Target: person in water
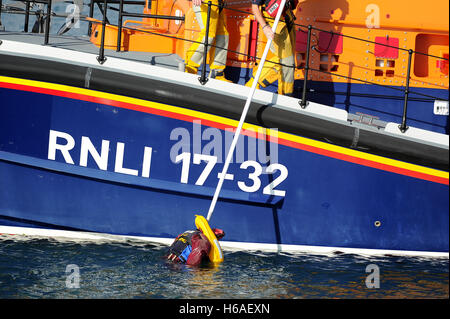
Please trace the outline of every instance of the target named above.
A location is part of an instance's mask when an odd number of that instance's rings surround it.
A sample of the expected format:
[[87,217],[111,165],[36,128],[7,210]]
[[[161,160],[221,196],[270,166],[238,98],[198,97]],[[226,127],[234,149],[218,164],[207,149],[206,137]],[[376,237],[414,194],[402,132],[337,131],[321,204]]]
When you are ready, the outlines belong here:
[[[177,236],[177,237],[169,248],[169,252],[166,259],[176,263],[184,263],[188,265],[196,266],[209,261],[209,253],[211,249],[211,244],[206,236],[202,232],[201,230],[189,230]],[[212,230],[219,241],[225,234],[223,230],[214,227]]]
[[[211,0],[212,4],[210,14],[208,42],[209,43],[208,50],[210,56],[210,60],[209,64],[211,72],[215,74],[213,77],[222,81],[231,82],[224,77],[224,70],[226,66],[228,49],[229,35],[226,23],[226,16],[223,11],[223,0]],[[206,36],[206,32],[208,5],[206,1],[202,3],[202,0],[192,0],[194,13],[199,24],[201,30],[196,40],[187,51],[185,62],[186,64],[185,71],[189,73],[197,74],[198,68],[203,61],[204,51],[204,41]]]

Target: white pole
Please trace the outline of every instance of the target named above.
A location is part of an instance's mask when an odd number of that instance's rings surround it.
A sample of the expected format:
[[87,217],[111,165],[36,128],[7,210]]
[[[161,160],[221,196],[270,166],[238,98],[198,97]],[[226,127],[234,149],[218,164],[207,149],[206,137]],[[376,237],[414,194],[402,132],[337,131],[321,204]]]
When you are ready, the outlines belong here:
[[[213,213],[220,191],[222,187],[227,170],[230,163],[244,122],[247,114],[262,71],[262,68],[264,64],[273,39],[268,39],[262,56],[252,85],[248,96],[235,134],[233,139],[220,177],[208,212],[207,219],[209,221]],[[278,23],[280,19],[281,15],[284,10],[286,0],[282,0],[275,19],[272,29],[273,33],[275,34]]]

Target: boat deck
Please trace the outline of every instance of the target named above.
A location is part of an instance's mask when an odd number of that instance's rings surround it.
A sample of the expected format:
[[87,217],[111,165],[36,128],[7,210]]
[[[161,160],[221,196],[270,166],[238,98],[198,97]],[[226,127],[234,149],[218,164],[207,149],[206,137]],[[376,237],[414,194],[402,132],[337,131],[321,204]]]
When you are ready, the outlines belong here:
[[[125,51],[117,52],[116,50],[106,49],[105,47],[105,56],[120,58],[132,61],[148,63],[162,67],[166,67],[172,69],[178,69],[180,63],[184,62],[182,58],[175,54],[167,54],[143,52],[131,52]],[[49,43],[47,46],[87,53],[95,54],[99,54],[99,48],[91,42],[89,36],[81,36],[65,35],[60,36],[49,34]],[[19,32],[3,31],[0,34],[0,40],[7,40],[27,43],[32,44],[44,45],[44,34]]]

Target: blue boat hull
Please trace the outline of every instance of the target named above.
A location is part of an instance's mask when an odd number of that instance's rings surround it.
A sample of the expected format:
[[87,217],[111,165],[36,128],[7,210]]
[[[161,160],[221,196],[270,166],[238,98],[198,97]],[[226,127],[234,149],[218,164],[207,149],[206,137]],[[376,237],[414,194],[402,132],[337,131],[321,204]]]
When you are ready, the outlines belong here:
[[[76,230],[130,236],[173,238],[183,231],[194,227],[194,215],[207,213],[222,164],[218,163],[205,175],[207,161],[194,164],[194,154],[218,155],[219,161],[225,157],[227,134],[223,128],[207,125],[208,114],[194,122],[180,116],[169,116],[78,98],[74,95],[67,97],[44,92],[32,92],[15,88],[0,88],[0,225]],[[311,150],[243,135],[242,140],[245,150],[241,163],[231,163],[229,172],[233,176],[225,180],[224,188],[211,220],[211,225],[225,230],[227,241],[233,242],[410,251],[448,252],[449,228],[449,195],[448,181],[438,182],[351,161]],[[253,174],[257,170],[271,165],[261,161],[261,153],[275,155],[280,166],[273,166],[273,173]],[[189,157],[180,157],[177,164],[173,160],[174,149],[188,153]],[[280,192],[271,195],[266,189],[275,180],[280,183],[273,188]],[[98,157],[96,161],[92,149],[88,145],[95,147]],[[189,137],[189,144],[184,143],[183,134]],[[200,146],[194,142],[200,136]],[[200,183],[202,173],[206,179]]]

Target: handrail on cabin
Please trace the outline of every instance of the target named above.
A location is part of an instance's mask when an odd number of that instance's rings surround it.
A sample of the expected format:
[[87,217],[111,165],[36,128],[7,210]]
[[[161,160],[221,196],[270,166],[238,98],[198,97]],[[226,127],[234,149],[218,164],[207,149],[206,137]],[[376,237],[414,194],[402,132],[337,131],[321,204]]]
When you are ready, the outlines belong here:
[[3,31],[4,29],[4,28],[1,21],[1,16],[3,4],[2,5],[2,0],[0,0],[0,31]]
[[200,76],[199,81],[203,86],[209,80],[206,76],[206,70],[207,58],[208,48],[209,32],[210,22],[211,10],[212,2],[208,1],[207,19],[205,28],[206,28],[205,34],[204,47],[201,77]]
[[106,29],[107,10],[108,6],[107,5],[107,0],[104,0],[104,3],[102,25],[101,45],[99,50],[99,55],[97,58],[98,62],[101,64],[103,64],[106,60],[106,58],[104,54],[104,45]]
[[[36,3],[47,4],[47,8],[46,15],[48,17],[46,21],[44,37],[44,43],[46,46],[49,42],[50,19],[51,15],[52,4],[52,0],[22,0],[20,1],[25,2],[25,13],[24,32],[28,32],[29,19],[30,7],[30,3]],[[1,24],[2,1],[0,0],[0,26]]]
[[[336,35],[395,49],[408,52],[408,64],[405,89],[404,90],[397,88],[342,75],[339,76],[352,80],[363,82],[368,84],[382,86],[391,89],[404,92],[404,100],[402,122],[399,128],[403,134],[408,128],[406,124],[407,120],[407,108],[410,93],[434,99],[443,99],[421,93],[410,91],[409,87],[412,58],[413,54],[418,54],[446,61],[450,59],[425,53],[381,43],[321,29],[311,25],[305,25],[294,23],[295,26],[307,29],[307,50],[305,58],[305,73],[303,83],[302,96],[298,104],[304,109],[307,105],[307,88],[309,73],[311,71],[328,74],[332,73],[323,70],[311,68],[309,63],[309,59],[311,54],[311,49],[318,50],[315,45],[311,46],[311,40],[312,30],[330,33],[332,35],[331,39]],[[145,1],[129,0],[90,0],[90,8],[89,17],[93,18],[94,6],[96,2],[103,14],[102,27],[102,38],[97,59],[102,65],[106,60],[104,53],[104,40],[107,21],[107,12],[108,4],[119,4],[119,13],[117,47],[117,51],[120,51],[121,37],[121,33],[122,29],[134,29],[129,27],[123,26],[123,16],[133,17],[154,18],[184,21],[185,17],[176,16],[156,15],[133,13],[128,13],[123,11],[124,4],[145,4]],[[52,0],[20,0],[26,3],[24,32],[28,32],[28,25],[30,10],[30,2],[41,3],[47,4],[47,15],[44,42],[46,46],[49,41],[49,35]],[[201,84],[207,83],[206,72],[206,53],[209,47],[218,47],[208,43],[208,37],[206,35],[204,45],[205,51],[201,76],[199,80]],[[227,51],[247,56],[256,60],[258,57],[235,51],[227,48]],[[198,42],[173,36],[153,33],[159,35],[174,38],[185,41]],[[250,15],[252,14],[246,11],[230,8],[226,9]],[[219,6],[208,1],[208,12],[210,12],[211,6]],[[0,0],[0,27],[1,25],[2,0]],[[210,13],[207,17],[207,30],[209,27]],[[103,2],[103,10],[98,4]],[[152,33],[154,32],[143,30],[139,31],[144,32]],[[88,24],[91,25],[91,20]],[[89,27],[89,34],[91,28]]]

